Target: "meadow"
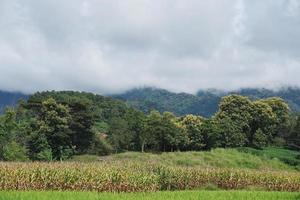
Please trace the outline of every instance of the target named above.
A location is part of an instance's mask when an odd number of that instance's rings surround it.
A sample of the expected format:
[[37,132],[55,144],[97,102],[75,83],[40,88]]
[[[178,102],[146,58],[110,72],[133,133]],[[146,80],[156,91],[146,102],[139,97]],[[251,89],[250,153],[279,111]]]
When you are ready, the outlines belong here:
[[108,156],[100,156],[86,155],[74,156],[71,161],[88,163],[95,162],[109,163],[110,162],[122,162],[149,163],[169,166],[186,167],[216,168],[252,169],[260,170],[281,171],[298,171],[298,162],[300,161],[298,157],[299,153],[295,151],[284,149],[269,147],[262,150],[258,150],[250,148],[243,148],[227,149],[219,148],[208,151],[180,152],[169,152],[156,154],[152,153],[128,152],[121,153]]
[[148,200],[192,200],[196,199],[207,200],[234,200],[238,199],[249,200],[259,200],[263,199],[280,200],[284,199],[287,200],[296,200],[300,198],[300,193],[277,192],[237,191],[190,191],[168,192],[142,193],[123,193],[119,194],[115,193],[106,193],[84,192],[22,192],[13,192],[0,192],[0,200],[48,200],[52,199],[59,200],[110,200],[120,200],[118,199],[127,200],[141,200],[139,199]]

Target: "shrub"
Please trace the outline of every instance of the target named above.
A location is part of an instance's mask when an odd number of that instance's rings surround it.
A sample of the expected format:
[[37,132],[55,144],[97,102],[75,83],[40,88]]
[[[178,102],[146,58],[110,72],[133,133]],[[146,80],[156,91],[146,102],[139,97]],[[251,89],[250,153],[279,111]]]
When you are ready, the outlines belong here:
[[13,141],[9,143],[3,148],[3,156],[4,160],[9,161],[26,161],[28,159],[26,155],[26,153],[27,153],[25,148],[14,141]]

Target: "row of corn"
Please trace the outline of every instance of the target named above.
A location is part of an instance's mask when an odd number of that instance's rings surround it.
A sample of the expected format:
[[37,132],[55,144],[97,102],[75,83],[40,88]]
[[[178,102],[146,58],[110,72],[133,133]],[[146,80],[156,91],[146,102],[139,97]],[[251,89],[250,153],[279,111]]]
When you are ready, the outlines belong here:
[[210,185],[214,185],[223,189],[246,189],[252,187],[275,191],[300,191],[300,173],[296,172],[284,172],[245,170],[233,169],[195,168],[171,167],[154,164],[144,164],[120,162],[107,164],[103,163],[92,163],[88,164],[80,163],[8,163],[0,162],[0,190],[69,190],[92,191],[123,192],[137,192],[146,191],[169,190],[198,189]]

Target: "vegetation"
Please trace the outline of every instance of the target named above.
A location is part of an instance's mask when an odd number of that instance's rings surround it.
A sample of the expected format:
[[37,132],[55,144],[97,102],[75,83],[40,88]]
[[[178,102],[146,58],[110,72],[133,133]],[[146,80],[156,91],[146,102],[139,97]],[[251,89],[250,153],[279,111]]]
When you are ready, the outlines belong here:
[[189,167],[175,167],[156,164],[128,162],[122,162],[96,163],[83,164],[83,163],[19,163],[0,163],[0,190],[68,190],[110,192],[138,192],[168,190],[180,190],[206,188],[213,185],[221,189],[236,189],[259,188],[262,190],[277,191],[300,191],[300,176],[298,172],[292,172],[261,170],[248,170],[244,169]]
[[78,192],[19,192],[11,191],[9,192],[0,192],[0,200],[48,200],[52,199],[61,200],[69,199],[78,200],[116,200],[120,199],[125,200],[141,200],[139,199],[148,200],[190,200],[194,199],[213,200],[229,200],[244,199],[259,200],[263,199],[268,200],[270,199],[275,200],[294,200],[299,199],[300,196],[299,193],[275,192],[239,191],[191,191],[169,192],[142,193],[115,194],[109,193]]
[[298,151],[294,151],[286,149],[280,148],[268,147],[261,150],[254,149],[245,147],[241,147],[243,148],[238,148],[237,150],[242,152],[249,153],[256,156],[267,159],[278,160],[288,165],[297,168],[295,169],[300,169],[300,155]]
[[[272,149],[273,152],[278,152],[280,155],[282,151],[282,156],[272,155],[274,156],[266,156],[265,152],[269,153],[269,149],[263,150],[259,150],[248,148],[247,149],[250,153],[240,152],[240,150],[234,149],[218,149],[220,148],[209,151],[189,152],[168,152],[159,154],[147,153],[132,152],[128,152],[101,157],[88,155],[84,155],[74,156],[70,161],[83,162],[131,162],[143,164],[144,163],[149,163],[157,165],[161,165],[183,167],[215,168],[223,168],[246,169],[264,170],[273,171],[293,171],[297,170],[300,166],[291,165],[283,160],[284,156],[283,152],[287,150],[276,149]],[[296,152],[290,151],[291,155],[300,155]],[[254,152],[259,152],[259,154],[252,154],[252,150]],[[294,157],[290,159],[298,160]]]
[[148,88],[133,89],[122,94],[116,95],[114,97],[125,100],[128,104],[134,107],[147,113],[154,109],[160,111],[160,112],[169,111],[179,116],[190,114],[199,115],[206,117],[211,117],[216,113],[218,109],[218,105],[222,97],[233,94],[236,94],[248,97],[253,100],[262,99],[262,98],[279,97],[285,100],[289,105],[294,112],[300,112],[300,88],[283,88],[277,91],[265,89],[247,88],[229,92],[214,90],[213,89],[207,90],[202,90],[198,91],[196,95],[189,94],[185,93],[174,93],[166,90],[148,87]]
[[259,149],[269,146],[287,146],[298,150],[300,138],[299,130],[300,124],[299,118],[292,117],[288,104],[279,98],[260,99],[253,101],[246,97],[237,95],[230,95],[222,98],[220,103],[218,112],[210,118],[190,114],[179,117],[170,112],[161,113],[153,110],[147,115],[140,111],[129,107],[123,102],[110,98],[83,92],[52,92],[37,93],[29,97],[27,101],[20,101],[15,109],[8,108],[0,118],[0,160],[13,161],[22,161],[29,160],[40,161],[65,160],[75,155],[89,154],[98,155],[104,155],[126,151],[157,152],[192,151],[208,150],[218,148],[249,147]]
[[[190,114],[178,117],[171,112],[160,112],[152,109],[148,114],[128,106],[124,102],[110,98],[83,92],[40,92],[30,96],[27,101],[20,101],[15,108],[7,108],[4,114],[0,115],[0,160],[17,162],[0,162],[0,190],[62,190],[112,192],[146,192],[166,190],[206,189],[243,190],[257,189],[271,191],[300,191],[299,158],[298,152],[300,148],[300,117],[293,116],[288,105],[283,99],[276,97],[252,100],[247,97],[238,95],[229,95],[222,98],[219,104],[218,111],[211,118]],[[47,161],[45,162],[22,162],[22,161]],[[74,162],[61,162],[67,160]]]
[[199,96],[191,94],[183,93],[173,93],[166,90],[153,88],[143,88],[139,89],[134,89],[118,95],[114,95],[113,97],[125,100],[127,104],[146,113],[150,113],[151,110],[157,110],[162,113],[162,112],[169,111],[179,116],[182,116],[188,114],[200,115],[202,116],[209,117],[213,115],[217,110],[218,104],[221,99],[221,96],[215,95],[208,92],[203,95]]

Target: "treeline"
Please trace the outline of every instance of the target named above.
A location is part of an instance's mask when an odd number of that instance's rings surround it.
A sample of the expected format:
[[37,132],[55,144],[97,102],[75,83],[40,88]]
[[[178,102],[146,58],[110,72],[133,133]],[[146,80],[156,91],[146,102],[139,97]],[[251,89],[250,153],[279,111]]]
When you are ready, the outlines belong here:
[[193,115],[177,117],[170,112],[160,113],[154,110],[147,115],[140,111],[129,107],[122,101],[89,93],[73,92],[53,92],[34,93],[27,101],[20,101],[16,108],[8,108],[0,118],[0,159],[9,161],[38,160],[43,161],[64,160],[76,154],[90,154],[103,155],[130,150],[131,151],[163,152],[170,151],[194,151],[207,150],[218,147],[239,147],[244,146],[256,148],[262,148],[269,145],[284,146],[299,148],[300,144],[300,118],[293,116],[287,104],[281,98],[271,98],[252,101],[246,97],[235,95],[225,96],[220,102],[218,111],[213,117],[209,118]]

